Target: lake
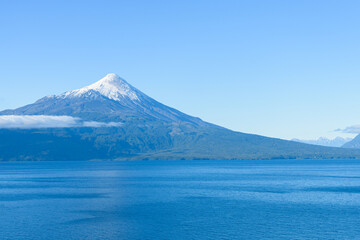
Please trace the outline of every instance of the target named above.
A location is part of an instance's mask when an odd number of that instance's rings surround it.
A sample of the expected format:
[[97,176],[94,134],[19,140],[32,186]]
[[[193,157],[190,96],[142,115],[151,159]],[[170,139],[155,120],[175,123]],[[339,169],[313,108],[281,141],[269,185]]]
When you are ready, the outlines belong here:
[[226,239],[360,239],[360,160],[259,160],[255,161],[155,161],[93,162],[26,162],[0,163],[0,239],[67,239],[136,239],[143,240]]

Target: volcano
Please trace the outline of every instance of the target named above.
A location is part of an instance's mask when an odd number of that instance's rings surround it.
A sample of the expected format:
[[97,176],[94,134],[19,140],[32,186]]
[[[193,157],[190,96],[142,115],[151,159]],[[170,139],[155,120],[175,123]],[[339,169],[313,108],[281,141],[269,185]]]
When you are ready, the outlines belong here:
[[[0,111],[0,119],[36,119],[44,119],[73,119],[73,125],[60,124],[59,127],[47,124],[42,126],[32,123],[31,128],[21,127],[7,127],[5,123],[0,126],[0,161],[11,161],[56,160],[60,161],[73,160],[160,160],[225,159],[258,159],[341,158],[359,158],[360,150],[318,146],[256,135],[237,132],[212,124],[169,107],[157,101],[143,93],[115,74],[111,73],[100,80],[86,87],[42,98],[34,103],[16,109]],[[86,124],[79,125],[78,121]]]

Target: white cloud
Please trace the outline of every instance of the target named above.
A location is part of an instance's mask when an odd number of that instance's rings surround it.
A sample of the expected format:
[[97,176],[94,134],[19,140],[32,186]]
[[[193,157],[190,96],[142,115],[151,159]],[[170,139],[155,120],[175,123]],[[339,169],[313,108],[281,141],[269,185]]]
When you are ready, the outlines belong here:
[[86,127],[92,127],[96,128],[97,127],[117,127],[122,125],[122,123],[118,122],[111,122],[107,123],[103,122],[89,121],[85,121],[87,122],[83,122],[83,126]]
[[337,129],[334,131],[339,131],[344,133],[359,134],[360,134],[360,125],[354,125],[347,127],[343,129]]
[[69,116],[60,116],[38,115],[0,115],[0,128],[18,128],[22,129],[43,128],[59,128],[82,127],[118,127],[123,123],[117,122],[110,122],[110,123],[91,121],[83,121],[82,119]]

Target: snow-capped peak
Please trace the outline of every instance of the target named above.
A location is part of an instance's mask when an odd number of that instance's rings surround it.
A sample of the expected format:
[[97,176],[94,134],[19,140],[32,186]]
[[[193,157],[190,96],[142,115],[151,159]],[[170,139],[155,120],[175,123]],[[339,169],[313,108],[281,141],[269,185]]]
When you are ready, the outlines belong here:
[[139,101],[138,91],[124,80],[114,73],[110,73],[103,78],[97,82],[86,87],[79,89],[67,92],[61,95],[64,97],[72,96],[76,97],[85,94],[91,90],[97,91],[104,96],[113,100],[119,101],[124,98],[129,98],[133,101]]

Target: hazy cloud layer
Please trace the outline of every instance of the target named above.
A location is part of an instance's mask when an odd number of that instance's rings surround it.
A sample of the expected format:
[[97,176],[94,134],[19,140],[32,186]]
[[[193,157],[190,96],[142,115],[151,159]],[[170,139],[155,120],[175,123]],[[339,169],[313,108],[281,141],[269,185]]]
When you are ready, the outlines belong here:
[[343,129],[337,129],[334,131],[339,131],[345,133],[360,134],[360,125],[352,125],[354,126],[350,126]]
[[118,122],[110,122],[110,123],[91,121],[83,121],[82,119],[69,116],[60,116],[38,115],[4,115],[0,117],[0,128],[19,128],[23,129],[42,128],[59,128],[82,127],[95,127],[93,128],[102,127],[116,127],[122,124]]

